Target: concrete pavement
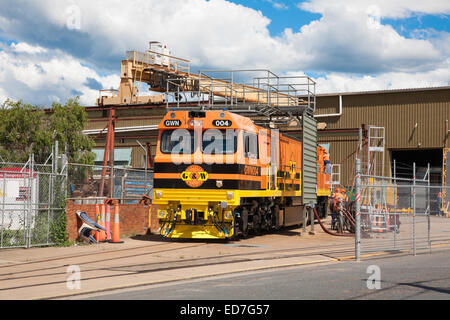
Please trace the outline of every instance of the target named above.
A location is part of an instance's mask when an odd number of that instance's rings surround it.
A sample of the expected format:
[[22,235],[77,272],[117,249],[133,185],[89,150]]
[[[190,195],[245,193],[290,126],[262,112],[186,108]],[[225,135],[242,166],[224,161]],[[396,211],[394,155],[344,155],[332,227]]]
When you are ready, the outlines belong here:
[[[353,258],[354,252],[354,238],[329,236],[316,224],[316,235],[300,234],[301,229],[287,229],[277,233],[254,237],[233,242],[219,241],[177,241],[165,240],[156,235],[140,236],[125,239],[123,244],[104,243],[92,245],[80,245],[63,248],[52,248],[8,249],[0,251],[0,299],[35,299],[68,298],[72,296],[97,292],[104,292],[115,289],[139,287],[147,285],[252,271],[291,266],[332,263]],[[79,273],[71,272],[79,269]]]

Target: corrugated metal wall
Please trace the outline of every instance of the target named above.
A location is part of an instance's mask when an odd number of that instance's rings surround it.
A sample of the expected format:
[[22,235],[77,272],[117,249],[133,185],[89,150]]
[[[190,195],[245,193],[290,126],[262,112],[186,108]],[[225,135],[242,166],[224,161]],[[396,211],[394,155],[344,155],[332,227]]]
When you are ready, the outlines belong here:
[[[450,87],[445,89],[425,90],[412,90],[408,91],[349,94],[342,94],[343,112],[341,117],[318,118],[319,122],[327,122],[327,129],[319,132],[319,143],[331,142],[331,159],[333,163],[342,163],[342,180],[344,184],[351,184],[353,176],[354,157],[346,158],[357,150],[358,131],[334,133],[330,129],[357,129],[363,124],[385,127],[386,133],[385,174],[390,174],[390,149],[428,149],[443,148],[445,139],[445,120],[450,119]],[[317,114],[337,113],[339,109],[339,95],[317,96]]]
[[[131,167],[136,168],[145,168],[144,158],[145,152],[136,141],[137,139],[145,148],[145,143],[149,142],[152,146],[152,156],[154,156],[156,150],[157,136],[157,130],[144,130],[140,131],[134,131],[123,133],[116,133],[115,142],[115,148],[132,148],[131,159]],[[166,112],[164,108],[151,109],[147,108],[131,107],[126,109],[116,109],[116,115],[117,119],[116,128],[158,125],[161,121]],[[100,110],[96,107],[86,108],[89,120],[84,130],[103,129],[108,125],[108,110]],[[96,137],[96,148],[104,148],[106,135],[92,135],[93,138]]]
[[308,116],[305,111],[303,114],[303,129],[302,140],[303,144],[302,155],[302,193],[303,203],[317,203],[317,191],[316,193],[317,184],[317,122],[312,116]]
[[[445,89],[417,90],[369,93],[342,94],[343,110],[343,116],[337,117],[317,118],[318,122],[327,122],[327,129],[323,131],[319,130],[318,143],[330,143],[330,154],[332,163],[342,163],[341,180],[346,185],[352,184],[354,168],[354,153],[357,147],[358,134],[357,130],[342,132],[331,132],[330,129],[355,129],[361,127],[361,124],[383,126],[386,130],[386,155],[385,160],[386,174],[390,174],[390,149],[443,148],[445,136],[445,120],[450,118],[450,87]],[[165,109],[149,109],[131,108],[117,111],[119,119],[117,127],[142,126],[159,124],[160,120],[165,113]],[[332,95],[317,96],[317,114],[337,113],[339,109],[339,94]],[[132,147],[132,167],[143,167],[142,158],[144,151],[133,139],[116,139],[117,147]],[[87,108],[88,114],[90,120],[85,129],[103,129],[107,124],[107,112]],[[156,137],[150,137],[138,140],[142,143],[151,142],[155,153]],[[148,132],[133,132],[130,136],[141,136],[148,135]],[[98,146],[104,145],[104,140],[97,140]],[[140,117],[144,119],[134,119]]]

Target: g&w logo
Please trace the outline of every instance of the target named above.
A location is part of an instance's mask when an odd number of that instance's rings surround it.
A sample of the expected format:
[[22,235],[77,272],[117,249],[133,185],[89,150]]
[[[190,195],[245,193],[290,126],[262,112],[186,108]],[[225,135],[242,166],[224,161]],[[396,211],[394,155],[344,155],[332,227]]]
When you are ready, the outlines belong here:
[[201,167],[197,165],[190,165],[185,171],[181,173],[181,179],[189,186],[193,188],[197,188],[201,186],[204,182],[208,180],[208,173]]

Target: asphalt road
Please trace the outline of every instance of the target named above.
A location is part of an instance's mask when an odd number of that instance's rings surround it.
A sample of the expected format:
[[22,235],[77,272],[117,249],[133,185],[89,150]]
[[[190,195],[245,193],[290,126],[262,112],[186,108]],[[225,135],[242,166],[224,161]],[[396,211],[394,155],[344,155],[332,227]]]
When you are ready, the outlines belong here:
[[[144,287],[107,294],[92,296],[86,299],[119,300],[234,300],[343,300],[402,300],[417,299],[450,300],[450,249],[446,247],[434,249],[432,254],[422,253],[415,256],[394,254],[365,260],[360,262],[348,261],[309,266],[284,268],[280,269],[204,279]],[[370,290],[367,283],[369,278],[375,281],[369,281]],[[380,282],[375,278],[379,274]]]

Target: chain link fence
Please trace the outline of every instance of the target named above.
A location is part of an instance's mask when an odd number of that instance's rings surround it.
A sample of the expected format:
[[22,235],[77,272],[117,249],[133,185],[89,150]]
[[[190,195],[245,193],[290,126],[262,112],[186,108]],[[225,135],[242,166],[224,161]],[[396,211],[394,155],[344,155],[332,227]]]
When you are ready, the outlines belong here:
[[119,200],[122,203],[137,203],[145,197],[151,199],[153,191],[153,171],[127,168],[109,167],[94,165],[83,165],[70,163],[68,167],[69,199],[75,201],[75,203],[84,203],[88,204],[101,203],[106,199],[111,198]]
[[0,248],[12,248],[55,245],[56,223],[65,213],[65,205],[68,199],[75,203],[84,204],[102,203],[107,199],[111,198],[116,199],[123,203],[138,203],[141,199],[152,199],[153,181],[153,172],[149,170],[143,170],[68,163],[65,155],[56,156],[53,162],[53,153],[44,165],[35,163],[32,155],[26,163],[0,162]]
[[450,243],[450,219],[445,219],[447,210],[442,197],[443,190],[450,191],[448,187],[430,183],[429,175],[420,178],[416,177],[414,170],[413,179],[362,175],[357,172],[356,187],[356,200],[354,209],[357,219],[356,228],[356,254],[357,258],[363,253],[386,251],[401,252],[409,252],[414,255],[420,250],[426,250],[431,251],[434,246],[445,243]]
[[54,229],[56,221],[65,213],[65,208],[67,173],[67,162],[64,154],[53,161],[53,155],[48,158],[53,162],[49,164],[35,164],[33,154],[26,163],[20,163],[0,162],[0,248],[8,248],[42,246],[53,245],[55,241]]

